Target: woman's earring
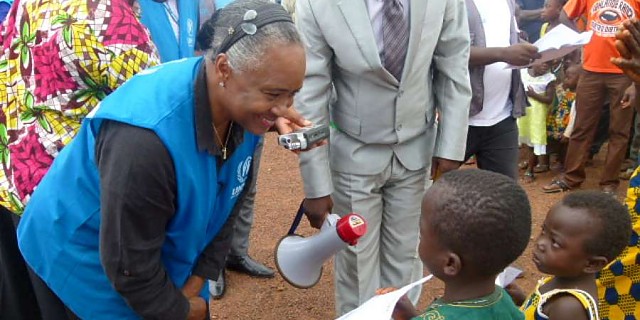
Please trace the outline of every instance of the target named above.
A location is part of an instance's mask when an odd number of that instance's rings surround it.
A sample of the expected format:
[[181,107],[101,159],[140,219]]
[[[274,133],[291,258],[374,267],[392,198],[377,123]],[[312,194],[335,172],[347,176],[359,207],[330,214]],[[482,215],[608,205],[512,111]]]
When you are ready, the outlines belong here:
[[222,81],[218,83],[219,86],[223,88],[225,87],[224,81],[223,83]]

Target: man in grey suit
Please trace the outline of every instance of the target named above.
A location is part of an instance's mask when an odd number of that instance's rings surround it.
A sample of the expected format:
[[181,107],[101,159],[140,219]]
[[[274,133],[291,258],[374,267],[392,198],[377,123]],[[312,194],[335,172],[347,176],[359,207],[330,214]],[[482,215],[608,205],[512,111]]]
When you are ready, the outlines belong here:
[[[422,276],[422,266],[417,253],[420,204],[428,180],[427,171],[431,166],[433,173],[441,173],[458,168],[464,156],[469,106],[471,93],[468,75],[469,37],[464,0],[298,0],[296,9],[298,25],[307,54],[307,71],[304,86],[295,99],[295,105],[302,115],[316,124],[332,123],[330,144],[299,155],[304,185],[306,214],[313,227],[319,227],[329,211],[342,215],[355,211],[364,216],[368,224],[368,232],[356,245],[338,253],[335,258],[336,313],[344,314],[371,298],[377,288],[404,285]],[[410,296],[415,303],[420,293],[417,289]],[[336,100],[331,103],[333,88]]]

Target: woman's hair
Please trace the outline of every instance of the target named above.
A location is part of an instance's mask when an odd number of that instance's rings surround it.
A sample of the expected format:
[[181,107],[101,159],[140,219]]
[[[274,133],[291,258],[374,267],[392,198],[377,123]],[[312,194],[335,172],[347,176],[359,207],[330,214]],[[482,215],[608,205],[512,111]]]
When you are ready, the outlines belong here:
[[[300,44],[301,40],[295,26],[292,22],[279,21],[267,24],[258,28],[255,34],[244,36],[230,46],[225,52],[233,69],[244,71],[255,69],[262,61],[263,54],[268,48],[290,44]],[[204,23],[197,37],[198,50],[205,51],[208,58],[215,60],[219,47],[230,34],[232,30],[240,25],[247,11],[270,6],[287,13],[280,5],[270,3],[263,0],[239,0],[231,3],[223,9],[216,10],[213,16]],[[257,11],[258,16],[264,12]]]

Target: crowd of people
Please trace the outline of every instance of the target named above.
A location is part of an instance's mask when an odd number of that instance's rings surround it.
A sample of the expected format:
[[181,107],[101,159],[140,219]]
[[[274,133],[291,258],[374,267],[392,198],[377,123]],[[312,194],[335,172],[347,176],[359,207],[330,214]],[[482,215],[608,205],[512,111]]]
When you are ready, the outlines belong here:
[[[320,228],[328,214],[358,212],[368,223],[368,232],[357,243],[335,254],[335,315],[345,315],[373,297],[421,278],[425,269],[446,284],[444,294],[421,312],[415,309],[422,288],[411,289],[396,305],[393,319],[640,319],[638,253],[637,196],[640,192],[638,161],[640,133],[636,87],[640,82],[640,2],[633,0],[322,0],[272,1],[262,0],[0,0],[0,58],[0,316],[13,319],[206,319],[209,299],[221,299],[226,291],[225,268],[258,277],[274,277],[274,271],[249,256],[248,247],[264,133],[276,130],[282,135],[316,123],[330,126],[330,139],[298,153],[305,197],[302,206],[312,227]],[[547,171],[558,175],[541,190],[547,193],[572,191],[550,209],[533,246],[533,261],[540,272],[549,275],[528,292],[512,284],[505,289],[495,286],[495,276],[521,255],[531,240],[531,208],[522,184]],[[553,61],[543,61],[534,42],[559,27],[593,32],[590,43]],[[598,191],[576,191],[585,180],[585,166],[607,138],[608,146]],[[621,179],[631,179],[625,206],[616,199]],[[478,169],[457,170],[462,164],[474,161]]]

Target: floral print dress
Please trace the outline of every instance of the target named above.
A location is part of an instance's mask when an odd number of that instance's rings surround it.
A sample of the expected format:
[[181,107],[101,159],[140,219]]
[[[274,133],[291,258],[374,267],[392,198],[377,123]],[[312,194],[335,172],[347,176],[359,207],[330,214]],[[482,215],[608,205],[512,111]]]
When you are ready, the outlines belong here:
[[0,167],[0,204],[13,212],[21,214],[28,199],[61,149],[70,142],[75,135],[83,118],[105,97],[137,72],[159,63],[158,53],[146,29],[140,22],[133,6],[126,0],[16,0],[0,31]]

